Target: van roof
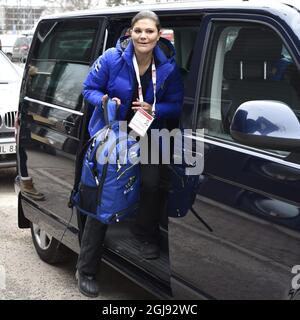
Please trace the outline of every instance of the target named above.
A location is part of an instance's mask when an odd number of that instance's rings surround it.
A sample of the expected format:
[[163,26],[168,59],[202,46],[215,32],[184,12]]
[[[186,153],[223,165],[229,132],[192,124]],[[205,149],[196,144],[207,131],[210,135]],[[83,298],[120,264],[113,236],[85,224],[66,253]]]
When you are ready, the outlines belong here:
[[98,15],[120,14],[133,13],[148,9],[157,12],[164,11],[172,9],[174,11],[199,9],[197,10],[206,9],[241,9],[264,10],[279,14],[286,11],[295,10],[300,12],[300,3],[292,0],[232,0],[228,1],[222,0],[218,0],[214,1],[194,1],[186,2],[164,3],[151,4],[147,5],[144,3],[142,7],[140,5],[112,7],[99,7],[98,9],[88,10],[73,11],[59,14],[55,14],[42,17],[41,20],[48,19],[83,16]]

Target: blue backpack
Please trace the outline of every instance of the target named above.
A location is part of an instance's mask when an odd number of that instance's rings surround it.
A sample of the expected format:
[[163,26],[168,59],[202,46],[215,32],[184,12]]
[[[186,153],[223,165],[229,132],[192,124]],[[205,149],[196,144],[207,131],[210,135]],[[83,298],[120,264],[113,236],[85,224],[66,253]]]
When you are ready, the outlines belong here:
[[140,148],[138,143],[133,137],[127,136],[127,130],[120,130],[120,123],[116,119],[116,103],[109,99],[108,104],[103,105],[103,112],[106,124],[103,128],[98,131],[94,135],[89,141],[88,147],[84,157],[79,185],[72,199],[72,203],[81,213],[93,216],[104,224],[108,224],[118,222],[136,210],[138,206],[140,195],[140,167],[139,162]]

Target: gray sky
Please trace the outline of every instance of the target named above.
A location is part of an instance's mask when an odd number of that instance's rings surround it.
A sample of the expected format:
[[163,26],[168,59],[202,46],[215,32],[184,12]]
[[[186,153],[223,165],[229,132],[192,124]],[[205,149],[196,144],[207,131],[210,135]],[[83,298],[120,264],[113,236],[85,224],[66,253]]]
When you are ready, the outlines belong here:
[[[45,5],[49,6],[49,3],[47,3],[43,0],[0,0],[0,5],[17,6],[15,5],[24,6],[41,6]],[[105,0],[100,0],[104,3],[105,3]]]
[[11,6],[18,5],[26,6],[31,4],[33,6],[40,6],[45,4],[46,3],[42,0],[0,0],[0,4],[3,5],[7,5]]
[[[29,6],[27,5],[36,6],[40,6],[45,5],[45,1],[43,0],[0,0],[0,5],[5,5],[12,6],[16,5]],[[155,3],[157,1],[153,0],[144,0],[144,3],[151,3],[151,2]],[[105,0],[102,0],[103,3],[105,3]],[[46,4],[49,5],[49,3]]]
[[[41,6],[45,5],[49,6],[49,3],[47,3],[43,0],[0,0],[0,5],[15,6],[19,5],[20,6]],[[146,3],[154,3],[157,1],[153,0],[143,0],[145,4]],[[106,0],[98,0],[100,1],[100,5],[104,5],[105,7]]]

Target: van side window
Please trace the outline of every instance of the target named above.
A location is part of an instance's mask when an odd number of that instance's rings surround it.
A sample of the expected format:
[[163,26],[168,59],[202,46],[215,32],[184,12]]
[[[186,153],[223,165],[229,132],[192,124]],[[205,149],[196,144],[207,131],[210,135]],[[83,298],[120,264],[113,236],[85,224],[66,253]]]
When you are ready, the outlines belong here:
[[190,69],[193,52],[193,50],[199,30],[199,22],[197,26],[174,26],[167,29],[163,29],[161,37],[164,37],[170,40],[173,44],[175,48],[176,54],[176,61],[181,73],[185,86],[187,86],[187,80]]
[[27,95],[33,98],[72,109],[79,110],[82,104],[82,98],[81,94],[82,88],[82,84],[89,70],[89,63],[91,59],[92,48],[94,43],[99,24],[99,21],[76,20],[78,21],[58,22],[43,22],[39,25],[37,33],[35,49],[29,63],[31,70],[29,72],[30,80],[28,83]]
[[[205,70],[200,102],[197,127],[204,128],[206,135],[228,140],[232,140],[230,133],[230,125],[234,114],[238,107],[244,102],[252,100],[275,100],[283,102],[290,106],[300,120],[300,89],[299,85],[300,75],[297,67],[279,35],[275,31],[268,27],[256,24],[244,23],[235,24],[221,23],[215,23],[210,41]],[[285,153],[280,151],[280,155]]]

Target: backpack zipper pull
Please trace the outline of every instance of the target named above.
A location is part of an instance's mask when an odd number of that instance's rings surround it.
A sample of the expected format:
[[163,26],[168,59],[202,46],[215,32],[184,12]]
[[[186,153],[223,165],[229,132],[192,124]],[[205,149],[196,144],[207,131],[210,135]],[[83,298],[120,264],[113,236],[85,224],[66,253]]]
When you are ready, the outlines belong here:
[[120,161],[121,160],[117,159],[117,164],[118,168],[117,173],[121,168],[121,166]]
[[97,177],[98,176],[93,177],[95,178],[95,181],[98,188],[99,185],[99,181]]

